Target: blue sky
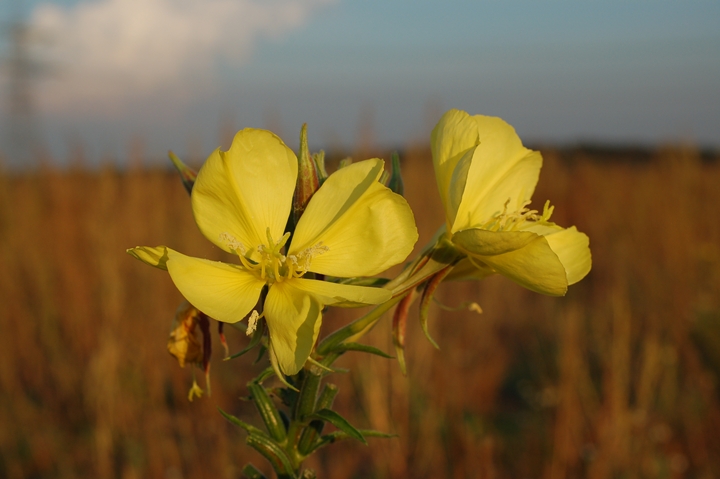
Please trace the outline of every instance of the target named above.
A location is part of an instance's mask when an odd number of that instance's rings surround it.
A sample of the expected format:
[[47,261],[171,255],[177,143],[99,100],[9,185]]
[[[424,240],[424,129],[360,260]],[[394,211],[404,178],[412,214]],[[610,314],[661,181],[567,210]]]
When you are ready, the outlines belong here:
[[[275,128],[292,147],[302,123],[308,122],[311,144],[316,147],[356,147],[364,125],[372,125],[370,139],[375,145],[396,147],[427,140],[431,127],[443,111],[454,106],[474,114],[498,115],[511,123],[526,142],[567,144],[579,141],[654,144],[683,141],[720,149],[720,1],[704,1],[443,1],[277,0],[273,2],[242,0],[67,0],[63,2],[20,1],[26,18],[55,41],[33,51],[53,68],[53,75],[36,81],[38,126],[48,148],[60,159],[67,156],[69,145],[82,141],[89,157],[126,157],[131,143],[142,139],[147,155],[161,157],[169,147],[185,155],[204,156],[218,145],[227,146],[228,130],[249,126]],[[2,2],[0,17],[9,18],[9,2]]]

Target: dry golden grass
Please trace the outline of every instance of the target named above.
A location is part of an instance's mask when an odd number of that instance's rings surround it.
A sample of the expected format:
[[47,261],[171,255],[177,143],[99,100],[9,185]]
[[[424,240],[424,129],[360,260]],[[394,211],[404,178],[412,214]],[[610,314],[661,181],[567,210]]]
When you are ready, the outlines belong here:
[[[336,407],[356,425],[398,433],[400,438],[371,440],[369,448],[352,442],[332,446],[307,462],[324,478],[620,478],[710,478],[720,476],[720,227],[715,210],[720,201],[720,164],[702,163],[692,149],[659,149],[648,163],[602,162],[589,154],[545,151],[545,165],[535,197],[540,206],[547,197],[557,206],[555,220],[562,225],[575,225],[590,236],[594,262],[592,273],[564,298],[547,298],[527,291],[498,276],[479,283],[445,284],[438,298],[448,306],[477,300],[485,313],[431,311],[431,331],[443,350],[435,351],[412,320],[407,330],[409,377],[402,377],[395,362],[352,352],[337,363],[353,372],[331,377],[341,388]],[[171,319],[181,298],[165,273],[143,265],[123,252],[130,246],[166,244],[191,255],[222,258],[195,228],[185,192],[174,172],[136,168],[121,172],[109,167],[97,171],[44,169],[34,175],[0,177],[0,478],[235,478],[248,460],[267,471],[262,458],[244,445],[244,433],[226,423],[216,411],[217,406],[258,424],[251,404],[241,401],[247,381],[265,366],[247,357],[224,363],[218,347],[212,364],[213,396],[189,403],[190,370],[181,370],[164,349]],[[443,221],[427,149],[418,147],[403,155],[407,197],[415,212],[423,243]],[[370,343],[392,352],[388,319],[367,336]],[[357,317],[358,311],[331,311],[326,317],[324,332]],[[241,348],[248,339],[231,329],[228,334],[232,351]]]

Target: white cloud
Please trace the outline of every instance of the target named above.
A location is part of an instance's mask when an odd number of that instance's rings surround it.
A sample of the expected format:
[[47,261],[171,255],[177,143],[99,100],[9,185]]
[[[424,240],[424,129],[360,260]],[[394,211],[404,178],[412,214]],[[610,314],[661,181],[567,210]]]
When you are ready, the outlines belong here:
[[45,111],[53,113],[101,113],[116,114],[125,108],[159,96],[176,101],[213,88],[217,81],[221,64],[239,66],[250,58],[255,42],[262,37],[276,38],[305,24],[312,10],[335,0],[98,0],[80,2],[67,9],[48,3],[37,6],[32,16],[32,25],[53,39],[47,53],[56,73],[43,83],[40,93],[40,106]]

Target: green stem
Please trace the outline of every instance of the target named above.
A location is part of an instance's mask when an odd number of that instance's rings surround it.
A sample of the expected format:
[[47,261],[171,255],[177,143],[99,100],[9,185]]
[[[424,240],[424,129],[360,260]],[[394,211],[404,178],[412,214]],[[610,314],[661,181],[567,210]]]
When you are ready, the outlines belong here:
[[402,299],[402,296],[397,296],[378,306],[371,311],[366,315],[327,336],[320,344],[317,349],[318,353],[322,355],[326,354],[331,351],[338,345],[343,342],[349,340],[354,340],[362,336],[372,329],[383,314],[389,310]]
[[454,265],[460,258],[454,251],[444,248],[430,250],[412,262],[398,277],[386,284],[384,288],[392,291],[393,297],[387,302],[377,306],[366,315],[341,328],[327,336],[318,346],[317,351],[320,355],[325,355],[331,352],[341,343],[347,341],[354,342],[372,329],[382,315],[402,300],[406,293],[427,280],[450,265]]
[[[324,427],[324,421],[318,420],[313,420],[303,431],[298,442],[297,450],[305,456],[311,451],[314,444],[320,436]],[[315,410],[330,409],[338,392],[337,386],[333,384],[326,384],[317,402]]]
[[291,459],[295,468],[295,473],[298,473],[305,455],[300,452],[299,445],[301,436],[303,431],[308,425],[305,418],[314,412],[316,405],[317,394],[322,376],[319,370],[313,366],[302,370],[302,378],[300,382],[300,389],[292,410],[291,419],[287,433],[287,439],[285,443],[285,450],[287,454]]

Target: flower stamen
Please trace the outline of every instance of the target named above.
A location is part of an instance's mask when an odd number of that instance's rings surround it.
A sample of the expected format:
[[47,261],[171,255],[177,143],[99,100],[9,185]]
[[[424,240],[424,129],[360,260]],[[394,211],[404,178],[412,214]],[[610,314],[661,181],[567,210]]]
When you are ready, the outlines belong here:
[[479,227],[489,231],[516,231],[521,229],[529,223],[548,224],[551,216],[554,210],[554,206],[550,206],[549,199],[544,205],[542,215],[536,210],[529,210],[528,205],[532,202],[529,200],[519,203],[519,207],[515,212],[509,213],[506,211],[511,200],[509,197],[503,207],[503,211],[494,215],[484,224]]
[[290,233],[286,233],[275,243],[268,227],[266,231],[268,244],[260,244],[254,250],[259,257],[256,262],[247,255],[245,246],[229,233],[220,234],[220,240],[226,243],[230,249],[238,255],[242,268],[254,274],[260,279],[270,284],[294,278],[300,278],[309,271],[313,258],[330,250],[320,242],[296,254],[284,255],[282,251],[290,238]]
[[255,331],[257,327],[258,322],[263,316],[264,318],[264,313],[260,314],[254,309],[248,319],[248,324],[246,334],[248,336],[252,335]]

